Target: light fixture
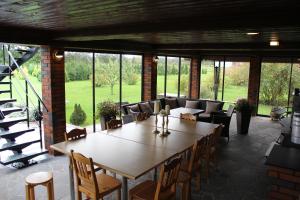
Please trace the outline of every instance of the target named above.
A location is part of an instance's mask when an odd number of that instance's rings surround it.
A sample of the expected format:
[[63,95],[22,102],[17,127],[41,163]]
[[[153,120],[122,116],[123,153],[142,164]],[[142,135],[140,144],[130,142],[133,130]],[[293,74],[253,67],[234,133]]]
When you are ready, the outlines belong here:
[[63,59],[64,55],[64,51],[60,50],[55,50],[53,53],[53,58],[57,61],[61,61]]
[[159,59],[158,56],[154,56],[153,58],[153,62],[156,63],[160,60]]
[[279,46],[279,41],[278,41],[272,40],[274,41],[270,41],[270,46]]
[[245,34],[250,35],[258,35],[260,33],[258,32],[248,32]]

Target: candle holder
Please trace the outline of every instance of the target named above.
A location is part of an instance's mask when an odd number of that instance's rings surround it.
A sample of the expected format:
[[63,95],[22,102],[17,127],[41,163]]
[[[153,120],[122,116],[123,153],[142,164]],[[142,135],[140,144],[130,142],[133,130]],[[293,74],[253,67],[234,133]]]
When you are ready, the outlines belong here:
[[159,134],[161,132],[157,129],[158,117],[157,118],[158,114],[156,112],[155,114],[155,130],[153,130],[154,135],[155,134]]
[[166,115],[166,129],[165,133],[168,135],[171,133],[168,129],[169,120],[168,117],[170,115]]
[[162,137],[166,137],[168,135],[165,131],[164,129],[165,123],[165,115],[162,115],[162,120],[163,118],[162,123],[162,133],[159,135]]

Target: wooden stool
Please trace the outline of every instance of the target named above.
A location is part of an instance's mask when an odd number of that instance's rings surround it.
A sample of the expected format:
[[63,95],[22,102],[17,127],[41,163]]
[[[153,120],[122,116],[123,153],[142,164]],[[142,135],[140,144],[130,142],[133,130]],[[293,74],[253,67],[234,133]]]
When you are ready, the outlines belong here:
[[52,172],[39,172],[31,174],[30,175],[26,177],[25,182],[26,180],[26,187],[25,185],[26,193],[26,200],[35,200],[35,198],[34,187],[38,185],[42,185],[46,187],[47,188],[48,196],[48,200],[54,200],[54,195],[53,180],[53,176]]

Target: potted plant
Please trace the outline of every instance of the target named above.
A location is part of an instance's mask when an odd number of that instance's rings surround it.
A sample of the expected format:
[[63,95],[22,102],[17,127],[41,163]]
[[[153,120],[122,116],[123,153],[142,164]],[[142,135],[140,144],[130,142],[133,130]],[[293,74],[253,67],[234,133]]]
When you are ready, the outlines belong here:
[[250,104],[248,100],[246,99],[238,99],[235,108],[236,112],[237,128],[237,133],[240,134],[247,134],[248,132],[250,122],[252,113],[253,109],[254,111],[254,106]]
[[110,121],[111,119],[115,119],[118,113],[117,106],[112,101],[106,100],[108,101],[104,101],[97,104],[97,118],[100,118],[101,129],[103,130],[107,129],[106,124],[106,122]]

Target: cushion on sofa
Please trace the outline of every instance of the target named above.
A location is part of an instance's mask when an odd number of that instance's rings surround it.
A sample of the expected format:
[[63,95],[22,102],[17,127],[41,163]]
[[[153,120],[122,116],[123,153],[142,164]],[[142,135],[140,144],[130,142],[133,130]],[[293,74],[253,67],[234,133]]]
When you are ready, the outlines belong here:
[[186,105],[186,101],[189,99],[183,98],[177,98],[177,102],[179,107],[185,107]]
[[144,102],[146,103],[139,103],[139,105],[141,109],[141,111],[152,115],[153,114],[153,110],[149,102]]
[[186,100],[185,108],[199,109],[197,108],[199,108],[199,101],[196,101]]
[[172,109],[173,109],[178,107],[177,100],[173,98],[166,98],[165,101],[165,105],[169,105],[171,110]]
[[206,104],[206,108],[205,112],[206,114],[210,114],[212,112],[217,112],[220,104],[221,103],[217,102],[207,101]]
[[128,111],[136,112],[140,112],[140,109],[138,104],[134,104],[136,105],[128,106]]

